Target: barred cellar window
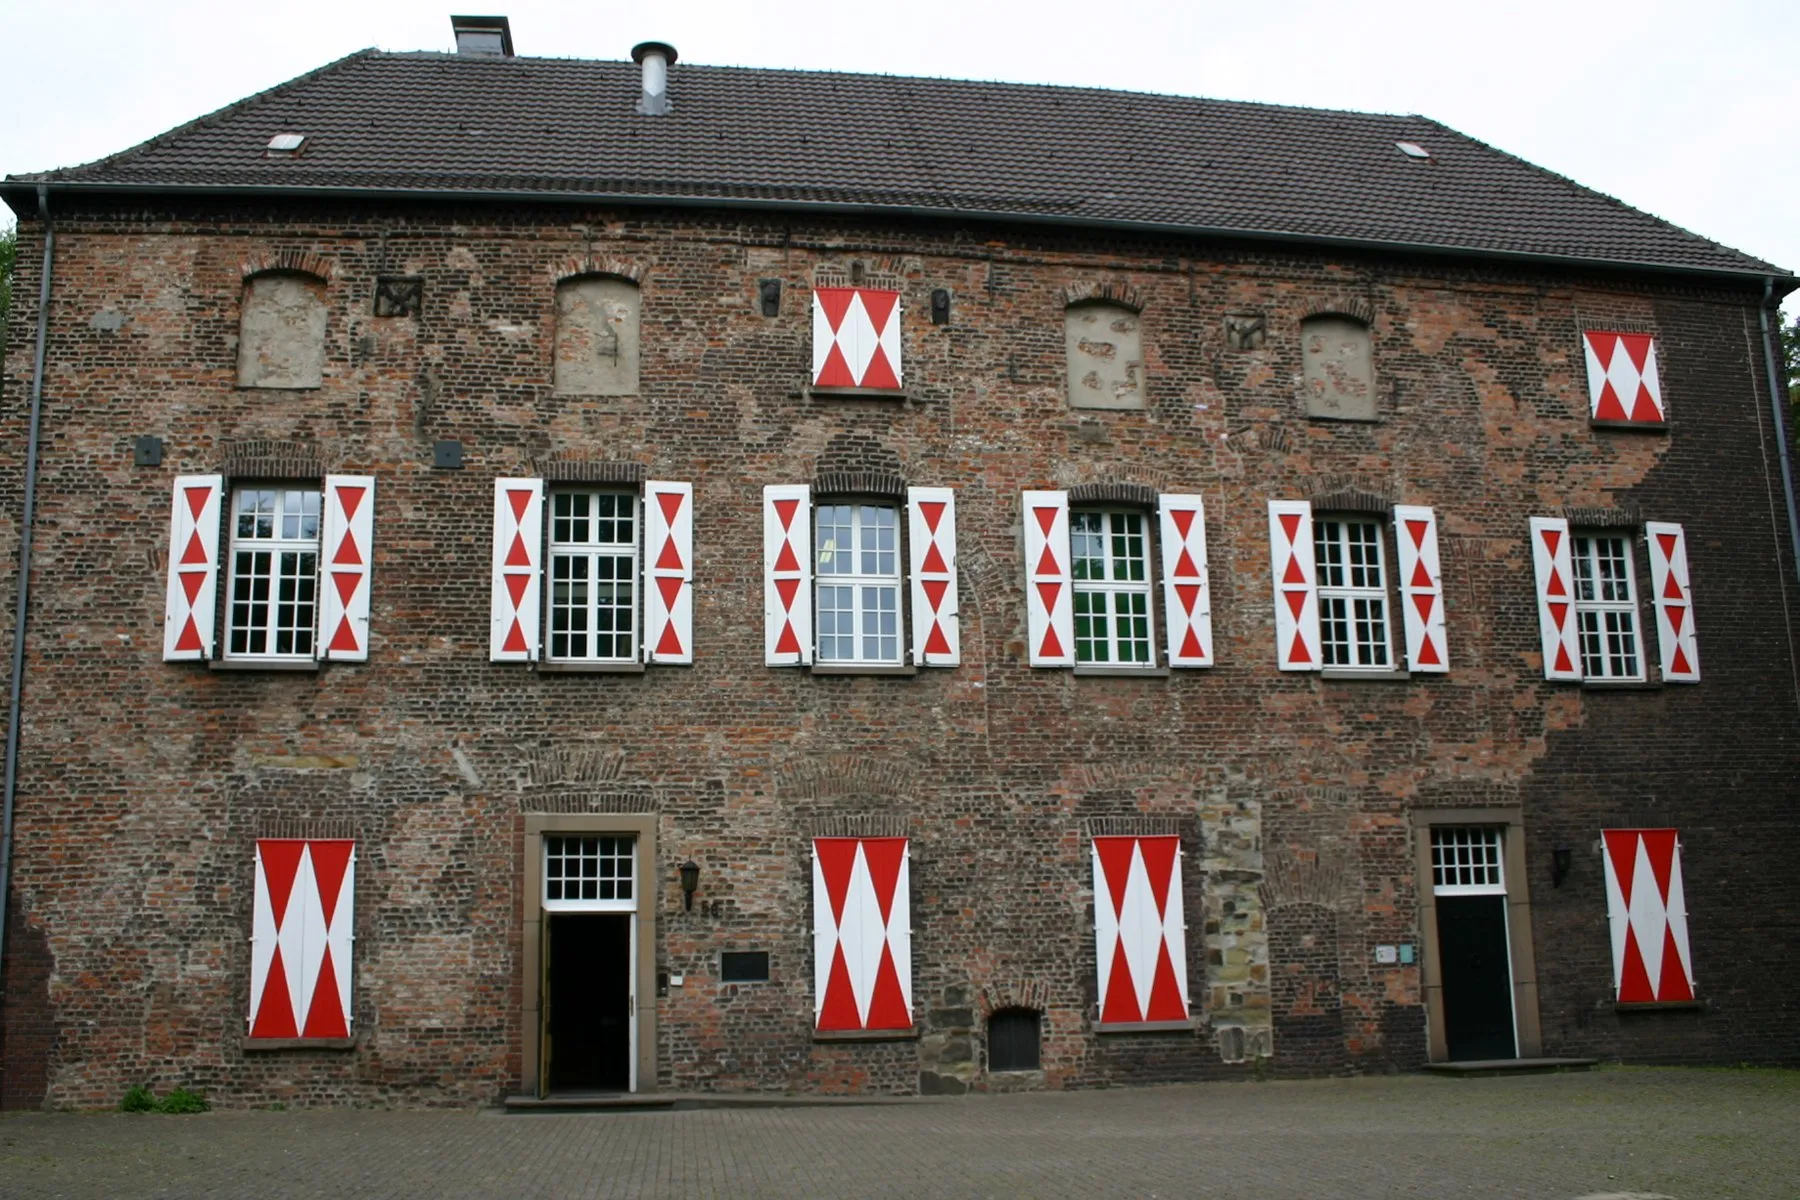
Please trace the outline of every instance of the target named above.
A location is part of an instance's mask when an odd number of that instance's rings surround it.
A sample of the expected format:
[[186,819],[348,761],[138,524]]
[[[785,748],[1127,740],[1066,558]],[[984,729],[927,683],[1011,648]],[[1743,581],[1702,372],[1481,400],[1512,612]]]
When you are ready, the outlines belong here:
[[1038,1011],[1024,1008],[1008,1008],[995,1011],[988,1020],[988,1054],[990,1071],[1029,1071],[1041,1069],[1041,1015]]

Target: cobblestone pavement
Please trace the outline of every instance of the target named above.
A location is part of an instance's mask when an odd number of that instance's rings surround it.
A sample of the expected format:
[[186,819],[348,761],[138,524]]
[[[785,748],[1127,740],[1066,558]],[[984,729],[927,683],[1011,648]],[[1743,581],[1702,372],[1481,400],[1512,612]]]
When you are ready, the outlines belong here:
[[346,1197],[783,1196],[895,1196],[1502,1197],[1670,1196],[1682,1200],[1800,1196],[1800,1072],[1614,1069],[1584,1074],[1477,1079],[1422,1077],[1197,1085],[1149,1089],[923,1100],[889,1105],[737,1108],[565,1115],[411,1111],[223,1112],[194,1116],[30,1113],[0,1118],[0,1197]]

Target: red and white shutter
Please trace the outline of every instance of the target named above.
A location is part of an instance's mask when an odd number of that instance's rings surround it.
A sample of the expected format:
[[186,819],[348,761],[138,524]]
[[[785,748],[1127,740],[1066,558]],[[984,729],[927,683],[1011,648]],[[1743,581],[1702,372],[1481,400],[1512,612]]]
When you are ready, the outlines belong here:
[[351,999],[355,842],[347,839],[258,839],[256,849],[251,950],[252,973],[248,1021],[249,1037],[258,1039],[348,1038],[353,1022]]
[[911,630],[913,663],[918,666],[953,667],[960,663],[960,639],[956,568],[955,492],[948,488],[913,487],[908,489]]
[[1093,837],[1092,850],[1094,874],[1099,1020],[1104,1025],[1188,1020],[1189,1006],[1179,840],[1177,836]]
[[1167,626],[1168,663],[1172,667],[1206,667],[1213,666],[1209,587],[1203,499],[1198,495],[1164,494],[1159,499],[1164,609]]
[[1408,664],[1411,672],[1447,673],[1448,661],[1443,594],[1435,513],[1431,507],[1396,505],[1393,510]]
[[1074,666],[1075,659],[1068,493],[1064,491],[1025,491],[1023,495],[1029,665],[1036,667]]
[[319,658],[341,661],[367,661],[369,652],[373,517],[375,484],[374,477],[329,475],[324,479],[321,579],[322,597],[321,634],[316,643]]
[[812,854],[815,966],[815,1028],[821,1031],[900,1030],[912,1028],[908,840],[902,837],[814,839]]
[[1531,517],[1529,521],[1538,601],[1545,679],[1581,681],[1582,673],[1572,589],[1573,580],[1571,550],[1568,522],[1563,518]]
[[1662,677],[1666,682],[1699,682],[1700,676],[1696,634],[1684,533],[1681,524],[1646,521],[1644,527],[1649,550],[1652,590],[1657,618]]
[[534,478],[496,478],[495,487],[494,527],[491,608],[490,660],[498,662],[536,662],[541,648],[540,607],[543,544],[542,527],[543,503],[543,480]]
[[173,488],[163,655],[165,661],[205,660],[213,656],[220,540],[223,479],[221,475],[177,476]]
[[1656,340],[1649,334],[1586,330],[1583,335],[1590,397],[1590,415],[1593,420],[1653,424],[1663,424],[1666,419],[1660,392]]
[[1269,523],[1275,608],[1276,647],[1279,668],[1284,671],[1316,671],[1322,667],[1311,502],[1273,500],[1269,502]]
[[1604,830],[1605,877],[1614,966],[1615,997],[1618,1003],[1691,1002],[1695,995],[1677,831],[1673,829]]
[[887,289],[820,287],[813,293],[813,386],[823,388],[848,388],[898,390],[902,387],[900,292]]
[[808,665],[813,661],[810,487],[803,485],[769,485],[764,488],[764,532],[765,664],[770,665]]
[[693,598],[693,491],[691,482],[647,481],[645,487],[644,609],[645,613],[644,645],[648,662],[682,664],[693,663],[692,622]]

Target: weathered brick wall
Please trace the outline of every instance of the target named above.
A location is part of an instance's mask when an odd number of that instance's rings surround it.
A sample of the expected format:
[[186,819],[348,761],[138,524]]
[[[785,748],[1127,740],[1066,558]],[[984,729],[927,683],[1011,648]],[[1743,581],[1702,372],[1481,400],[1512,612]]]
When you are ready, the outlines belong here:
[[[1415,805],[1524,804],[1546,1051],[1701,1061],[1800,1061],[1769,965],[1795,934],[1791,798],[1800,766],[1791,612],[1798,601],[1774,502],[1772,445],[1750,293],[1174,241],[681,214],[320,207],[68,214],[59,234],[4,1022],[7,1103],[109,1104],[132,1082],[197,1085],[224,1102],[487,1103],[520,1085],[522,811],[659,811],[659,966],[687,977],[658,1003],[662,1087],[909,1091],[982,1086],[981,1013],[1022,997],[1045,1008],[1044,1082],[1072,1086],[1237,1074],[1272,1047],[1279,1070],[1394,1070],[1426,1055],[1418,967],[1376,965],[1373,946],[1420,939],[1409,812]],[[371,662],[300,674],[217,672],[159,661],[170,478],[220,468],[235,445],[261,438],[378,479]],[[561,457],[625,462],[696,485],[696,665],[626,676],[544,674],[487,661],[491,481]],[[839,470],[957,487],[964,666],[907,677],[823,677],[762,666],[760,488]],[[1025,667],[1018,494],[1023,488],[1123,482],[1206,496],[1217,668],[1162,678],[1083,678]],[[1350,490],[1438,508],[1453,672],[1403,683],[1329,681],[1274,670],[1265,502]],[[1568,505],[1625,507],[1687,524],[1705,684],[1607,693],[1542,682],[1525,518]],[[275,821],[349,824],[357,836],[356,1050],[245,1054],[252,838]],[[807,839],[835,821],[898,817],[912,837],[916,1044],[814,1045]],[[1165,823],[1183,836],[1191,991],[1203,1032],[1096,1038],[1089,829],[1114,819]],[[1603,824],[1642,822],[1683,829],[1697,971],[1708,1012],[1614,1016],[1597,838]],[[906,401],[808,397],[811,275],[856,259],[904,278]],[[642,279],[641,394],[619,398],[552,394],[554,282],[569,261],[603,261]],[[288,255],[327,264],[324,387],[299,393],[238,390],[236,337],[244,268]],[[1064,296],[1102,282],[1144,302],[1145,410],[1072,412],[1065,402]],[[1662,333],[1669,436],[1589,430],[1578,332],[1589,318],[1648,321]],[[1302,418],[1300,319],[1322,309],[1372,315],[1378,424],[1322,424]],[[15,547],[30,355],[14,343],[0,422],[0,530]],[[372,316],[378,274],[423,277],[419,318]],[[771,950],[771,983],[718,985],[718,950]],[[22,225],[17,329],[33,321],[39,228]],[[1267,341],[1233,350],[1225,314],[1262,313]],[[691,856],[704,868],[695,911],[683,913],[673,867]],[[462,440],[465,470],[431,470],[432,442]],[[161,468],[130,465],[138,434],[166,439]],[[1570,880],[1550,888],[1550,847],[1577,847]],[[759,316],[760,278],[784,281],[781,316]],[[928,295],[952,291],[951,322],[930,325]]]

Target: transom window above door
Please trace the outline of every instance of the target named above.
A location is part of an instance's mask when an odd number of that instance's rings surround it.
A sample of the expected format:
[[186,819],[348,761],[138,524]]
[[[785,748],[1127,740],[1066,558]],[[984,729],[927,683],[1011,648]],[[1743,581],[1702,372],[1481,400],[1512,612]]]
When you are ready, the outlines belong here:
[[635,878],[635,837],[625,836],[548,834],[543,836],[544,871],[544,909],[552,911],[636,911],[637,905]]
[[1502,862],[1502,830],[1498,827],[1446,826],[1431,828],[1433,887],[1434,894],[1505,894]]

